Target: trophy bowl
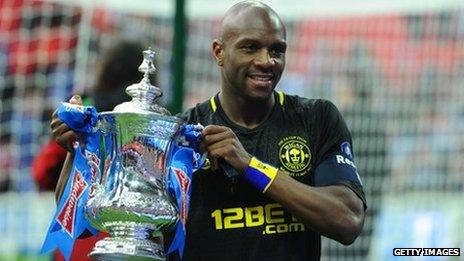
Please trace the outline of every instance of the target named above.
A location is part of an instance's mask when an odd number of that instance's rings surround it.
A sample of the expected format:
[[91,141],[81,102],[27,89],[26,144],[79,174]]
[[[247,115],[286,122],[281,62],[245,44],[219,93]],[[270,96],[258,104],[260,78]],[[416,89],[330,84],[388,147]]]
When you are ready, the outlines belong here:
[[100,155],[91,160],[91,168],[96,172],[95,179],[89,193],[89,198],[85,207],[85,215],[88,221],[97,229],[108,233],[108,237],[98,241],[89,256],[96,260],[165,260],[162,231],[171,227],[178,221],[178,211],[172,198],[167,189],[167,171],[166,167],[169,160],[171,145],[175,141],[183,121],[177,117],[169,116],[169,112],[154,102],[161,94],[161,90],[150,84],[148,75],[156,70],[153,65],[154,52],[149,49],[143,52],[144,60],[139,70],[145,74],[141,82],[127,87],[126,92],[133,97],[132,101],[123,103],[115,107],[113,111],[99,113],[100,118],[98,126],[102,134],[100,144]]

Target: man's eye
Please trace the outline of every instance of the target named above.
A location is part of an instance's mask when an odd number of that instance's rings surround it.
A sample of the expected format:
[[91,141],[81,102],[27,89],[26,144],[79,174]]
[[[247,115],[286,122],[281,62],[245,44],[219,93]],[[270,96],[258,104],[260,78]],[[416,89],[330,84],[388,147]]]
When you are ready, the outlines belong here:
[[270,50],[271,55],[279,56],[284,54],[285,53],[285,49],[283,48],[274,48]]
[[255,45],[251,45],[252,44],[248,45],[244,45],[242,48],[246,51],[255,51],[259,48]]

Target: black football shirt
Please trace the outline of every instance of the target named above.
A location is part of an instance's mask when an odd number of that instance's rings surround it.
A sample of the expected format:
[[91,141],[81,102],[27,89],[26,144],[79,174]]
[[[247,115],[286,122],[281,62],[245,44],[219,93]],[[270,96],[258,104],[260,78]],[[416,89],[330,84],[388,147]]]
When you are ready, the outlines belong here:
[[[183,260],[320,260],[321,242],[320,235],[294,217],[283,207],[263,194],[240,177],[229,177],[220,169],[212,171],[207,161],[204,167],[193,175],[190,209],[187,224],[186,242]],[[274,92],[276,102],[271,115],[264,123],[253,129],[247,129],[231,122],[222,109],[217,95],[180,115],[191,124],[201,123],[204,127],[211,124],[227,126],[232,129],[244,147],[251,155],[284,171],[300,182],[313,186],[322,186],[334,184],[343,184],[350,188],[365,202],[362,184],[355,167],[351,147],[351,136],[342,117],[336,107],[330,101],[319,99],[310,99],[287,95],[281,92]]]

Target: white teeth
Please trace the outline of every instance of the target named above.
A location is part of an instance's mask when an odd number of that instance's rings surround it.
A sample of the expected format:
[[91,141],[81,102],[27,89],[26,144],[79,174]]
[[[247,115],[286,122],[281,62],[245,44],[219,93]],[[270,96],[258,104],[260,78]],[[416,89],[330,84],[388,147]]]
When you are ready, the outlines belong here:
[[266,76],[251,76],[252,79],[260,81],[269,81],[271,78],[272,77]]

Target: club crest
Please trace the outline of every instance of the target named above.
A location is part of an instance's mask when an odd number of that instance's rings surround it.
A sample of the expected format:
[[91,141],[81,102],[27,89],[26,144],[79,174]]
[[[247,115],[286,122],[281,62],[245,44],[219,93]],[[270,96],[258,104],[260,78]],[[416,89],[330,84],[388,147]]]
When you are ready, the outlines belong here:
[[282,165],[283,169],[289,172],[293,176],[301,176],[307,173],[311,167],[310,164],[312,156],[308,143],[306,140],[298,136],[291,136],[283,139],[278,143],[279,149],[279,158]]

